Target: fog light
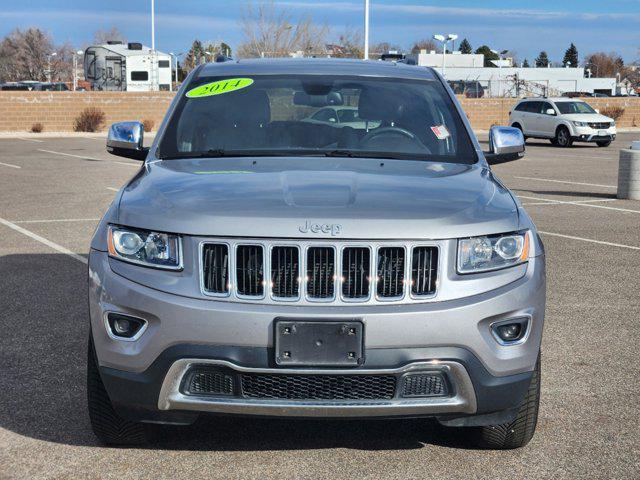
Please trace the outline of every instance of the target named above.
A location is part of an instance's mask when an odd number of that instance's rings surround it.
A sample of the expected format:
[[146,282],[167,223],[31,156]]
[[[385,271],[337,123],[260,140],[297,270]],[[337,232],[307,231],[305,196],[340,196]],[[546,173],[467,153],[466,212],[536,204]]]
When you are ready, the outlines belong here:
[[503,345],[516,343],[522,340],[526,335],[529,319],[527,318],[519,318],[515,319],[511,319],[491,325],[492,332],[497,341]]
[[497,328],[498,335],[505,341],[511,341],[515,340],[519,338],[521,333],[521,325],[518,323],[514,324],[510,324],[502,325]]
[[111,336],[119,339],[130,340],[135,340],[141,335],[147,322],[138,318],[120,314],[112,313],[107,314],[107,327]]

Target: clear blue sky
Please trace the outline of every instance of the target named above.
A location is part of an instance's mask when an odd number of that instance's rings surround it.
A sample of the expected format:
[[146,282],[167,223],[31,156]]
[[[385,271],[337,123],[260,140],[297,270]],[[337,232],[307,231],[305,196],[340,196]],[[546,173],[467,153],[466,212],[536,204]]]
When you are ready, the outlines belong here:
[[[628,63],[640,59],[640,0],[542,0],[530,1],[488,0],[371,0],[371,43],[386,41],[409,47],[415,39],[429,37],[434,33],[457,33],[461,38],[467,37],[474,48],[485,43],[496,49],[514,49],[520,59],[527,58],[531,61],[541,49],[548,51],[552,60],[559,61],[570,42],[577,44],[581,57],[595,51],[618,51]],[[57,44],[69,40],[76,48],[90,43],[96,29],[117,26],[129,40],[150,43],[149,0],[3,0],[0,12],[0,35],[4,35],[13,29],[37,26],[52,34]],[[156,40],[158,50],[180,52],[185,51],[195,37],[205,41],[223,40],[235,47],[242,39],[237,25],[243,0],[156,0]],[[288,9],[294,17],[307,14],[319,22],[327,22],[336,36],[348,26],[361,27],[364,0],[277,0],[278,4]]]

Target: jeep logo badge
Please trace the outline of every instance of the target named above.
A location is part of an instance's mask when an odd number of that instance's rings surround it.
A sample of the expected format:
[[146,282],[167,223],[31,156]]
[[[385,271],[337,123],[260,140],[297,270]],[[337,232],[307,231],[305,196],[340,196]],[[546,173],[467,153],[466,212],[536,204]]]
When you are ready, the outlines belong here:
[[338,224],[325,224],[311,223],[308,221],[306,221],[304,226],[299,226],[298,229],[301,233],[316,233],[314,234],[320,233],[331,234],[331,236],[336,236],[340,234],[342,229],[342,225]]

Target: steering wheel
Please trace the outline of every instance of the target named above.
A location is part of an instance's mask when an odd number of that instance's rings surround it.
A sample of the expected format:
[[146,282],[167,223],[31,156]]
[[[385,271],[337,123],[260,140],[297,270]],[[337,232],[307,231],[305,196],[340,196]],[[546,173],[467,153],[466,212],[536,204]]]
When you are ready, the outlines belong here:
[[380,142],[382,140],[384,143],[384,137],[387,137],[387,141],[400,137],[409,140],[422,150],[425,150],[430,153],[428,148],[421,142],[415,134],[403,128],[397,127],[383,127],[372,130],[363,137],[361,141],[361,146],[366,146],[375,142],[376,141]]

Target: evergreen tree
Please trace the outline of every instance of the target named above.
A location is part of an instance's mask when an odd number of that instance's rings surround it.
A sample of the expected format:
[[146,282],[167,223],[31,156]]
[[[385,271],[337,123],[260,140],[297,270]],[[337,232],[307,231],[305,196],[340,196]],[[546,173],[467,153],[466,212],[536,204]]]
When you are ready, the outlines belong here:
[[562,63],[563,67],[569,65],[572,67],[577,67],[579,62],[578,55],[578,51],[575,45],[571,43],[569,48],[565,52],[564,57]]
[[201,63],[202,63],[205,56],[205,50],[200,40],[196,39],[193,43],[184,60],[183,66],[183,70],[188,73],[189,72]]
[[470,54],[472,53],[472,49],[471,45],[467,39],[465,39],[467,38],[463,39],[461,43],[460,42],[459,51],[463,54]]
[[491,50],[489,46],[483,45],[476,49],[475,54],[484,54],[484,67],[497,67],[491,60],[499,60],[499,56]]
[[525,58],[522,65],[523,68],[529,68],[530,66],[528,60]]
[[549,66],[549,60],[548,55],[546,51],[541,51],[539,55],[535,60],[535,63],[536,67],[541,68],[545,68]]

